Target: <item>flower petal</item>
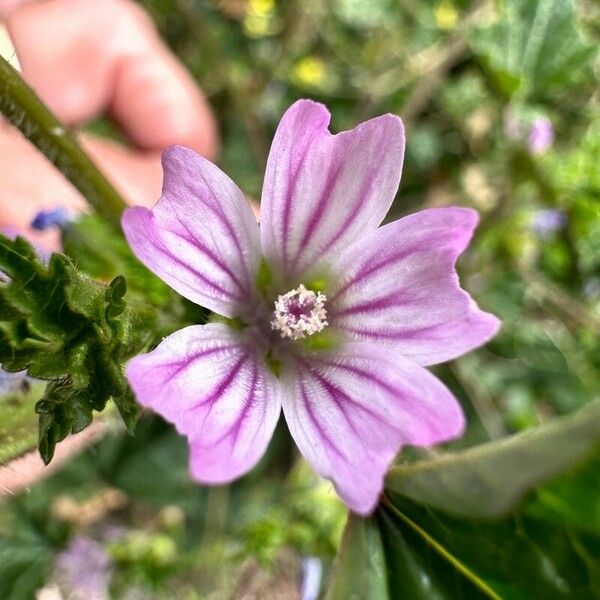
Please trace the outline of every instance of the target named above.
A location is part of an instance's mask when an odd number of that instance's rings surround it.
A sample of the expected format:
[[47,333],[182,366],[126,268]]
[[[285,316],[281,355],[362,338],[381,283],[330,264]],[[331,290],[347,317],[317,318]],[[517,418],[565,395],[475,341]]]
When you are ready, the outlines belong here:
[[345,275],[338,288],[329,293],[328,317],[331,324],[341,328],[360,338],[393,343],[399,352],[421,365],[431,365],[457,357],[489,340],[498,330],[500,323],[496,317],[479,309],[468,293],[461,289],[455,269],[456,259],[468,244],[478,220],[477,213],[470,209],[454,207],[425,210],[403,218],[382,227],[370,237],[359,241],[348,249],[336,264],[337,271]]
[[260,245],[258,227],[249,204],[237,186],[217,167],[191,150],[180,146],[172,146],[163,152],[164,183],[162,197],[152,210],[141,207],[127,209],[123,215],[122,224],[125,235],[134,253],[146,266],[178,292],[190,300],[228,317],[237,316],[252,292],[254,279],[260,262]]
[[360,514],[369,514],[375,506],[382,489],[385,471],[403,444],[425,446],[448,440],[460,435],[464,427],[464,418],[459,404],[442,383],[426,370],[405,358],[397,356],[393,349],[368,342],[350,342],[336,352],[296,358],[295,368],[285,371],[283,381],[287,388],[283,398],[283,409],[290,432],[306,459],[319,474],[332,481],[339,495],[352,510]]
[[230,481],[250,470],[264,454],[280,414],[280,396],[278,382],[247,342],[241,338],[240,334],[222,323],[187,327],[169,336],[153,352],[130,359],[126,370],[128,379],[140,404],[153,410],[175,425],[179,432],[187,436],[191,449],[191,473],[198,481],[209,483],[222,483]]
[[295,103],[284,115],[277,130],[268,159],[261,205],[261,240],[266,259],[279,267],[286,282],[297,283],[307,269],[324,260],[363,233],[375,230],[389,209],[399,185],[404,152],[404,132],[401,120],[396,116],[388,114],[363,123],[354,129],[333,135],[328,131],[330,114],[323,105],[304,100]]

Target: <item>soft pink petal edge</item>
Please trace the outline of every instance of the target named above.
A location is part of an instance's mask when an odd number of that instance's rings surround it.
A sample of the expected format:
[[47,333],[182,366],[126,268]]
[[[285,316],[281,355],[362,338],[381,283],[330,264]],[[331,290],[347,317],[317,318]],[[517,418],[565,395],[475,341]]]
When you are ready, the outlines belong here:
[[260,262],[260,244],[258,228],[252,209],[241,191],[218,167],[189,149],[179,146],[171,146],[164,151],[162,157],[164,179],[162,196],[152,210],[141,207],[128,208],[122,216],[122,228],[130,247],[142,263],[179,293],[190,300],[224,316],[237,316],[253,292],[254,279]]
[[282,399],[284,414],[291,434],[303,455],[316,472],[332,482],[341,499],[355,512],[362,515],[370,514],[378,502],[387,469],[403,445],[427,446],[456,438],[462,434],[465,424],[463,412],[458,402],[445,386],[429,372],[407,359],[397,356],[392,350],[370,342],[352,342],[339,351],[298,359],[295,369],[285,371],[283,382],[287,391]]
[[244,474],[254,467],[263,455],[271,438],[280,413],[281,401],[278,383],[249,345],[234,331],[222,324],[188,326],[168,336],[151,352],[133,358],[127,363],[126,374],[138,402],[174,424],[179,432],[187,437],[190,447],[190,470],[193,477],[200,482],[213,484],[229,482]]
[[394,345],[399,352],[421,365],[426,366],[453,359],[485,343],[498,332],[501,323],[495,316],[480,309],[468,293],[461,287],[455,266],[456,260],[469,244],[478,222],[478,212],[464,207],[444,207],[423,210],[383,226],[370,236],[348,247],[336,264],[337,271],[344,274],[330,294],[329,314],[331,323],[356,337]]

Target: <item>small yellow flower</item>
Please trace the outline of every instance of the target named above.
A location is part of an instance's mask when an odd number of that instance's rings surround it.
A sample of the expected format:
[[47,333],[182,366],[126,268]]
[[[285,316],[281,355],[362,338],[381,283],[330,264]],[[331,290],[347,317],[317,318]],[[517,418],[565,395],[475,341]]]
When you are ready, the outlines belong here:
[[275,6],[275,0],[249,0],[247,9],[247,13],[257,15],[268,16],[273,10]]
[[244,32],[250,37],[258,38],[267,36],[272,33],[272,28],[275,4],[275,0],[249,0],[246,9],[246,14],[243,21]]
[[456,8],[451,0],[442,0],[435,9],[434,14],[436,23],[439,28],[449,30],[454,29],[457,23],[459,14]]
[[295,81],[302,85],[316,87],[322,85],[325,79],[326,69],[324,62],[320,58],[313,56],[306,56],[297,62],[294,68],[293,75]]

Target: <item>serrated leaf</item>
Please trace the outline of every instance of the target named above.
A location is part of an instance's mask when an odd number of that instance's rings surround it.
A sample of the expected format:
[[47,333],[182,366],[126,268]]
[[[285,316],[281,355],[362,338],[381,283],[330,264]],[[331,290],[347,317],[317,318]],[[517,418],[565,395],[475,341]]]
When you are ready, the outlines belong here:
[[109,284],[100,283],[77,271],[65,255],[53,254],[47,266],[39,261],[31,245],[21,237],[13,241],[0,235],[0,269],[8,275],[8,280],[0,284],[0,306],[10,307],[0,314],[0,362],[6,370],[27,370],[30,375],[51,381],[36,408],[39,415],[39,448],[45,463],[52,459],[56,443],[72,432],[79,432],[91,423],[93,411],[102,411],[110,397],[114,400],[129,430],[133,430],[139,412],[123,374],[122,363],[130,356],[142,350],[146,334],[142,330],[139,340],[130,334],[133,329],[130,324],[132,315],[123,298],[127,290],[125,278],[118,276]]
[[100,321],[103,317],[103,312],[104,304],[107,292],[107,286],[81,274],[74,270],[72,270],[66,283],[64,292],[66,301],[69,309],[75,313],[90,319]]
[[128,432],[132,435],[134,433],[142,411],[135,401],[133,394],[129,392],[124,395],[114,397],[115,404]]
[[173,292],[169,287],[138,261],[123,238],[115,235],[111,227],[104,221],[94,215],[83,215],[74,222],[67,225],[62,231],[62,243],[64,252],[71,257],[81,270],[92,277],[104,280],[114,279],[120,274],[126,274],[128,285],[132,291],[142,293],[154,304],[158,306],[164,306],[173,300]]
[[[116,236],[111,228],[94,214],[80,216],[77,220],[62,228],[62,242],[64,251],[81,271],[95,279],[106,281],[112,280],[109,293],[112,299],[107,307],[105,318],[109,325],[121,328],[119,335],[127,336],[136,333],[146,338],[141,344],[149,346],[185,325],[206,322],[209,311],[181,297],[143,265],[134,255],[122,236]],[[127,289],[128,305],[136,314],[137,327],[128,327],[119,317],[120,304],[119,297],[124,289],[125,277]]]
[[35,381],[25,385],[21,390],[4,391],[0,397],[0,409],[2,416],[0,420],[0,466],[35,448],[37,440],[37,416],[34,409],[36,403],[43,393],[45,387],[43,383]]

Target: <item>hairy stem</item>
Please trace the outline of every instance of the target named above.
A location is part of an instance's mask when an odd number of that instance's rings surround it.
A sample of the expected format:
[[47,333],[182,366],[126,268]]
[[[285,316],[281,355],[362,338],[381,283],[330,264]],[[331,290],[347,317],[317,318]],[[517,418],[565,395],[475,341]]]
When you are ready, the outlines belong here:
[[7,61],[0,57],[0,112],[32,142],[62,173],[79,191],[96,212],[118,229],[120,217],[125,205],[121,197],[78,144],[74,136],[64,128],[40,100],[35,93],[23,80],[19,74]]

